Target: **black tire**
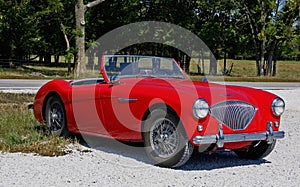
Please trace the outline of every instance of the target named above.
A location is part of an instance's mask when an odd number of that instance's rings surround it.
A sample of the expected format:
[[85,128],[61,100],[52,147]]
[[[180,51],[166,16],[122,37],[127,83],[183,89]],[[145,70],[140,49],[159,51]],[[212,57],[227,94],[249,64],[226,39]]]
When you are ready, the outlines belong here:
[[166,109],[156,109],[150,113],[146,120],[143,124],[143,137],[145,149],[148,156],[153,163],[155,165],[163,167],[169,167],[173,168],[178,167],[186,163],[189,159],[193,152],[194,147],[189,141],[187,137],[184,129],[177,116],[172,113]]
[[69,137],[70,135],[67,125],[65,107],[64,109],[64,105],[60,98],[56,96],[50,96],[46,103],[45,116],[46,120],[46,124],[51,134],[55,136],[62,136]]
[[234,150],[235,153],[240,157],[246,159],[250,159],[254,160],[261,159],[265,157],[271,153],[275,146],[276,142],[276,140],[275,140],[270,144],[268,144],[267,141],[256,141],[251,144],[250,147],[249,147],[245,149]]

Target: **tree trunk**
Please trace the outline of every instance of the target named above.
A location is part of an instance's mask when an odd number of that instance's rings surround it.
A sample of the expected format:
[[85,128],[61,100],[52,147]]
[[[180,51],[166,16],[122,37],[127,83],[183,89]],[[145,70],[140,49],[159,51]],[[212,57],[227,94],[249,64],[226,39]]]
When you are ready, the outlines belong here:
[[265,65],[264,61],[265,61],[264,57],[265,47],[265,40],[263,40],[261,46],[261,51],[260,66],[260,76],[263,76],[264,75]]
[[267,60],[267,65],[266,70],[267,68],[266,75],[268,75],[268,76],[272,74],[272,67],[273,55],[271,54],[269,54],[268,61]]
[[259,60],[259,56],[257,48],[256,50],[255,58],[256,64],[257,77],[258,76],[260,76],[260,71],[258,70],[260,70],[259,66],[260,68]]
[[191,58],[189,55],[185,54],[185,72],[189,74],[189,70]]
[[257,76],[260,76],[260,68],[259,57],[259,53],[258,46],[257,44],[254,30],[251,28],[252,34],[252,38],[254,43],[255,53],[256,64]]
[[44,55],[39,55],[39,62],[44,62]]
[[251,34],[255,50],[256,62],[257,77],[258,76],[262,75],[259,73],[261,73],[260,69],[259,52],[259,46],[257,41],[258,27],[255,21],[254,22],[251,16],[251,13],[247,6],[245,6],[246,16],[248,20],[251,32]]
[[200,67],[201,61],[201,56],[198,57],[197,70],[197,74],[199,74],[200,76],[201,72],[201,65]]
[[61,23],[60,22],[60,26],[63,33],[66,44],[66,52],[67,54],[65,56],[66,62],[67,60],[68,71],[68,75],[70,75],[72,71],[71,67],[71,63],[73,55],[70,50],[70,43],[69,39],[67,35],[65,26]]
[[96,0],[88,3],[85,6],[83,0],[76,0],[75,3],[75,13],[76,25],[76,29],[80,30],[81,32],[81,34],[80,35],[76,37],[76,47],[78,51],[76,60],[77,59],[75,63],[75,78],[79,78],[85,71],[86,70],[85,55],[85,13],[87,9],[87,8],[91,8],[98,5],[99,4],[105,0]]
[[277,72],[277,61],[276,57],[274,57],[273,62],[273,71],[272,76],[276,76]]
[[204,52],[202,52],[202,68],[203,76],[205,73],[205,63]]
[[210,53],[210,74],[212,75],[216,75],[217,73],[217,62],[215,58],[214,57],[213,53],[211,51]]
[[265,28],[266,24],[265,21],[266,19],[265,4],[263,0],[261,3],[261,18],[262,28],[261,35],[262,39],[261,46],[261,51],[260,56],[261,54],[260,67],[260,76],[263,76],[264,75],[265,67],[265,63],[264,65],[265,59],[264,60],[265,49],[266,37]]
[[66,51],[67,55],[66,53],[65,58],[67,62],[68,72],[67,72],[69,76],[71,72],[71,62],[73,55],[70,51],[70,42],[66,33],[65,27],[61,22],[60,24],[61,28],[63,33],[66,44]]
[[274,51],[273,62],[273,69],[272,76],[276,76],[277,72],[277,60],[276,55],[277,57],[277,50],[276,47]]
[[180,50],[177,50],[177,61],[182,69],[183,71],[184,69],[184,67],[185,63],[183,57],[182,59],[182,54]]
[[58,64],[59,62],[59,58],[60,56],[59,55],[55,55],[54,58],[55,63]]
[[94,70],[94,56],[96,55],[92,54],[88,54],[88,65],[87,63],[88,69],[90,69]]
[[223,74],[227,74],[226,73],[227,69],[226,71],[227,62],[226,55],[226,51],[224,51],[224,62],[223,63],[224,67]]
[[77,54],[77,61],[75,65],[75,78],[79,78],[81,75],[85,70],[85,8],[86,10],[84,3],[83,5],[83,0],[77,0],[76,2],[75,9],[76,27],[78,29],[81,31],[80,35],[76,37],[76,47],[78,51]]
[[51,63],[51,54],[46,54],[44,58],[45,62],[47,63]]
[[267,65],[267,75],[270,75],[271,77],[272,73],[272,69],[273,69],[272,65],[274,53],[276,47],[276,43],[274,42],[272,42],[270,52],[269,50],[269,55]]

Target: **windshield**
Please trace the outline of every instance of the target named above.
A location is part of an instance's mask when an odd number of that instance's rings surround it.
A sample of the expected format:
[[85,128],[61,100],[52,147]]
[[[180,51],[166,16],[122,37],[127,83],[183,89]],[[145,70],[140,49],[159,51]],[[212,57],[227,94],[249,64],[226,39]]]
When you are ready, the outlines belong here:
[[117,55],[107,55],[101,60],[104,60],[104,69],[109,80],[111,81],[128,77],[146,77],[169,78],[184,79],[186,78],[182,71],[178,65],[173,59],[169,58],[158,57],[144,56]]

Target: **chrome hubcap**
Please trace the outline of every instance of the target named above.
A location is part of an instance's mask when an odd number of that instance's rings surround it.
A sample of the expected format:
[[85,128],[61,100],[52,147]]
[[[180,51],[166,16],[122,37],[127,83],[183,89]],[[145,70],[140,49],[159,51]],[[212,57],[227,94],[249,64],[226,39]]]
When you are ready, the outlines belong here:
[[54,113],[52,113],[52,116],[51,116],[53,120],[58,119],[58,114]]
[[62,129],[64,122],[64,115],[62,105],[58,103],[54,103],[50,108],[49,113],[49,120],[50,130],[53,131],[60,131]]

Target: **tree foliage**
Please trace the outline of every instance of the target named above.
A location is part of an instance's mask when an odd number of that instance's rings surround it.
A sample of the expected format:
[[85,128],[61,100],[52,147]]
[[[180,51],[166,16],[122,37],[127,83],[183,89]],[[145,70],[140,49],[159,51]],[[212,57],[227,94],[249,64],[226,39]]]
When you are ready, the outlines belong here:
[[[84,0],[67,1],[61,0],[22,0],[8,1],[0,0],[0,59],[14,59],[29,60],[37,56],[41,60],[51,63],[51,56],[65,56],[68,63],[73,59],[78,63],[81,57],[78,52],[84,47],[94,46],[97,38],[114,29],[127,24],[142,21],[161,21],[176,24],[189,30],[201,38],[209,47],[216,58],[224,60],[224,72],[226,72],[226,58],[249,58],[256,59],[257,67],[257,75],[276,75],[276,59],[290,59],[299,60],[300,56],[299,22],[300,2],[296,0],[218,0],[191,0],[187,1],[179,0],[96,0],[92,1]],[[188,69],[190,57],[181,51],[166,45],[154,43],[133,45],[119,52],[122,53],[132,53],[167,56],[175,57],[187,71]],[[84,11],[83,17],[77,17],[76,8],[81,1]],[[216,74],[216,61],[212,60],[210,64],[210,74]],[[79,44],[79,38],[83,39]]]
[[278,49],[285,43],[287,43],[295,37],[296,37],[295,31],[299,22],[299,1],[295,0],[286,1],[284,0],[244,0],[235,3],[237,7],[240,11],[241,15],[245,17],[245,22],[250,30],[251,32],[242,33],[246,36],[251,36],[251,42],[253,45],[253,49],[255,56],[257,67],[257,75],[261,76],[267,74],[272,75],[276,75],[276,60],[280,55]]

